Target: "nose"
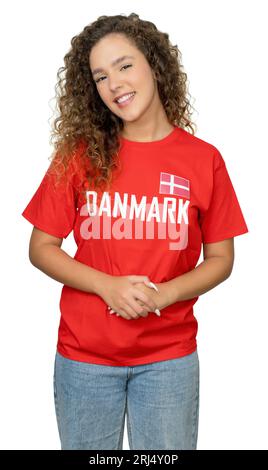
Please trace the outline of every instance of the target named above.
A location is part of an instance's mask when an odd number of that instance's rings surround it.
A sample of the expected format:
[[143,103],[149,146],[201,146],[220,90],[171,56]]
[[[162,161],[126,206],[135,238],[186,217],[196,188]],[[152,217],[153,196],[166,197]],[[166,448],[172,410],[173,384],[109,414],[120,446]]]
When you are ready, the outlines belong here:
[[121,91],[122,87],[117,85],[113,86],[111,84],[110,88],[110,92],[113,98],[114,99],[119,93],[120,95],[120,89]]
[[118,78],[114,77],[109,79],[109,86],[111,93],[115,96],[117,95],[119,90],[121,89],[122,85]]

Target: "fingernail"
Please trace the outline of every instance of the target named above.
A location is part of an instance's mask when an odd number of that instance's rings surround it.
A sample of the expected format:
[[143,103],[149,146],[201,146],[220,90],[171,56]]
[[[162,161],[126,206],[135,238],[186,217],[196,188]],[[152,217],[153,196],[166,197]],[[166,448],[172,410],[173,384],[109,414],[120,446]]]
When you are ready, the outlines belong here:
[[155,309],[155,313],[159,316],[161,316],[161,314],[159,310],[160,309]]
[[150,286],[155,289],[155,290],[159,292],[158,288],[156,287],[154,283],[150,281]]

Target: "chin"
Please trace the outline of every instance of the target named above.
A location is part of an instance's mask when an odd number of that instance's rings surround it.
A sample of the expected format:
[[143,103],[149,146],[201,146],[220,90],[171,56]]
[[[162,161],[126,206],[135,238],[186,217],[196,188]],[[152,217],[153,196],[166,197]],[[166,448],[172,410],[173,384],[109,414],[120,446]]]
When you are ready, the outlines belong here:
[[129,123],[134,122],[138,120],[140,116],[126,117],[122,117],[122,115],[118,114],[113,112],[113,114],[117,116],[117,117],[121,119],[124,124],[127,123]]
[[138,112],[136,112],[136,113],[132,111],[130,114],[130,111],[128,115],[126,111],[125,116],[118,116],[121,117],[123,121],[128,122],[132,122],[136,121],[141,117],[142,113]]

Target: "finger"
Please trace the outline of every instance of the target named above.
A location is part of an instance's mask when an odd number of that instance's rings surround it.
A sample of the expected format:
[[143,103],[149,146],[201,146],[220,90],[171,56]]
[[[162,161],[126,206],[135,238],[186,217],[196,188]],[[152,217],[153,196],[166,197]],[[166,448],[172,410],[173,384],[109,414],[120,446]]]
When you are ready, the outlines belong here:
[[118,318],[120,316],[126,319],[127,320],[132,320],[132,316],[127,314],[125,311],[119,310],[121,311],[117,310],[113,310],[110,306],[111,311],[110,309],[109,313],[115,313]]
[[137,314],[138,316],[147,317],[148,315],[148,313],[146,305],[142,304],[139,300],[135,299],[131,299],[130,302],[130,304],[132,308]]
[[[140,305],[145,308],[143,309],[146,310],[147,314],[142,315],[142,316],[147,317],[149,312],[147,312],[147,309],[145,305],[138,300],[137,301],[139,304]],[[153,312],[158,316],[161,316],[161,314],[160,310],[156,308]]]
[[133,318],[131,316],[126,314],[124,310],[123,312],[122,308],[120,311],[116,313],[116,316],[120,316],[125,319],[130,320]]
[[[157,316],[161,316],[161,314],[160,310],[156,308],[154,311],[154,312]],[[145,310],[145,306],[140,300],[136,299],[136,302],[143,307],[144,307]],[[145,315],[143,316],[149,316],[147,315],[149,314]]]
[[138,282],[150,282],[150,278],[149,280],[148,276],[136,275],[131,275],[127,276],[130,281],[134,284]]
[[134,319],[133,318],[133,316],[137,314],[136,313],[132,311],[132,309],[126,304],[125,303],[124,307],[120,308],[121,309],[117,308],[116,312],[118,313],[124,318],[128,320]]
[[116,316],[120,316],[120,314],[113,311],[109,313],[116,313]]
[[148,296],[143,292],[137,288],[133,288],[135,297],[144,303],[149,310],[150,311],[154,311],[157,307],[154,301]]
[[149,286],[148,287],[155,289],[158,293],[159,291],[159,290],[156,285],[152,282],[151,281],[148,283],[145,284]]
[[[129,303],[125,305],[124,309],[126,312],[130,317],[130,319],[136,319],[140,317],[139,313],[137,313],[135,308],[132,307],[132,305],[129,301]],[[135,303],[134,306],[135,307]]]
[[[120,316],[120,315],[117,311],[113,310],[109,305],[108,308],[110,314],[114,314],[115,312],[116,316]],[[128,319],[130,319],[129,317]]]

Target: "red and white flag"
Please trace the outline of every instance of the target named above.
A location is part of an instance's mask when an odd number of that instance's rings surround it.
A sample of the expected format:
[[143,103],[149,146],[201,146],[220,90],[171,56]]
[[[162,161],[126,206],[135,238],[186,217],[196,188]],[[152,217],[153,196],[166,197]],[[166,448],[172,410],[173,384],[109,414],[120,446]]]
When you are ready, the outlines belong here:
[[188,198],[190,198],[190,181],[182,177],[181,177],[167,173],[161,172],[160,177],[160,187],[159,192],[162,194],[176,195]]

